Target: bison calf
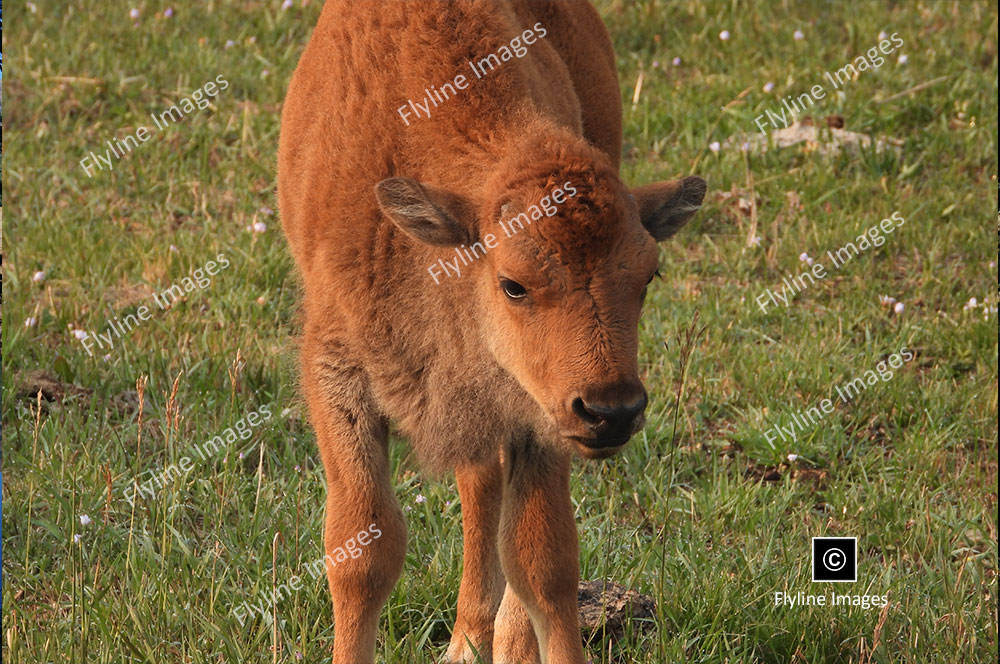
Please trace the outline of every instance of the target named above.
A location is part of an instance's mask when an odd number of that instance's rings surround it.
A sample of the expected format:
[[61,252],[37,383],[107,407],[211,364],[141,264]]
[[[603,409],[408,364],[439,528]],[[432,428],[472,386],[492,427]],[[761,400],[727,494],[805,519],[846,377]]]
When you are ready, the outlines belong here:
[[283,111],[278,169],[281,220],[304,284],[304,336],[301,348],[302,381],[326,474],[325,550],[331,552],[374,522],[382,532],[360,554],[327,567],[335,621],[335,664],[372,663],[379,613],[402,569],[407,529],[390,481],[387,451],[390,422],[409,441],[429,471],[455,470],[463,510],[464,564],[455,628],[446,661],[512,663],[584,664],[577,614],[578,544],[569,493],[570,460],[575,453],[591,459],[612,456],[642,426],[647,397],[637,372],[638,320],[645,290],[658,268],[657,242],[674,234],[700,207],[706,184],[697,176],[630,189],[618,177],[622,130],[620,95],[610,39],[596,11],[584,1],[471,0],[456,2],[376,2],[328,0],[291,81]]

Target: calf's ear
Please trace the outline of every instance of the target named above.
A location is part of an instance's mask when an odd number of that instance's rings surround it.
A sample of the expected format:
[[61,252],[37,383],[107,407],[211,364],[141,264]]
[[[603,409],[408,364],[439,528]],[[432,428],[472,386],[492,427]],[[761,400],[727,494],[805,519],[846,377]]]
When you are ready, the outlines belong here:
[[413,179],[402,177],[390,177],[379,182],[375,187],[376,198],[381,209],[402,231],[419,241],[436,246],[457,246],[461,244],[471,244],[473,234],[469,225],[462,220],[468,219],[464,204],[458,197],[443,191],[436,190]]
[[638,205],[641,222],[650,234],[658,241],[671,237],[689,220],[700,207],[707,189],[705,180],[697,176],[689,176],[682,179],[659,182],[635,188],[631,191]]

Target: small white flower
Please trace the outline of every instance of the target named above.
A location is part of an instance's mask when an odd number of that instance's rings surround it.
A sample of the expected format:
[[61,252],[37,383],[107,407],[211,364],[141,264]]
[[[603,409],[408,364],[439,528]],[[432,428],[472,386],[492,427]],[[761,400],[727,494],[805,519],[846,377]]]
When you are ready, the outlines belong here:
[[422,504],[427,502],[427,498],[421,494],[418,494],[415,498],[415,502],[419,504]]
[[799,457],[799,455],[792,453],[787,454],[787,459],[789,463],[794,463]]
[[262,233],[266,231],[267,227],[266,223],[258,221],[253,223],[251,230],[255,233]]
[[43,271],[36,271],[32,277],[32,282],[40,282],[44,281],[46,277],[46,273]]
[[25,321],[25,327],[35,327],[37,324],[37,319],[34,317],[28,317]]
[[885,31],[880,31],[877,38],[881,41],[887,39],[888,35]]
[[884,306],[890,306],[895,303],[896,303],[896,299],[893,297],[885,295],[880,295],[879,300],[880,304]]
[[177,247],[175,245],[171,244],[170,246],[169,244],[169,251],[170,251],[174,253],[179,253],[179,251]]
[[804,34],[799,30],[795,30],[793,34],[793,38],[798,41],[804,39]]
[[273,210],[270,208],[265,206],[260,208],[259,208],[258,212],[266,216],[270,216],[274,214]]
[[900,314],[904,312],[905,307],[904,303],[900,302],[896,302],[893,309],[896,314]]
[[132,8],[129,13],[130,18],[134,20],[138,19],[140,15],[140,10],[136,8]]
[[287,417],[292,413],[292,409],[289,407],[287,407],[282,410],[281,415],[283,418]]
[[808,265],[812,265],[814,261],[806,252],[802,252],[799,257],[800,262],[808,263]]
[[897,63],[901,65],[905,65],[908,61],[908,56],[905,54],[903,54],[898,57]]
[[172,17],[174,12],[172,8],[168,7],[164,12],[164,18],[170,18]]
[[78,329],[73,331],[74,336],[79,340],[84,341],[88,336],[86,331]]
[[766,93],[770,93],[774,88],[775,86],[773,82],[767,82],[763,87],[763,91]]
[[972,309],[977,307],[978,303],[977,298],[973,297],[964,305],[963,309],[966,310]]
[[79,544],[82,538],[83,537],[79,534],[75,534],[73,537],[74,544],[75,543]]
[[106,362],[109,361],[110,357],[111,357],[111,353],[109,353],[102,356],[102,361]]
[[238,455],[238,459],[243,459],[244,457],[245,456],[243,452],[240,452]]
[[654,69],[658,68],[660,63],[659,62],[658,60],[653,60],[651,64],[651,67]]
[[26,5],[29,11],[33,14],[37,13],[37,6],[32,2],[27,2]]
[[232,40],[230,39],[225,42],[224,49],[228,49],[234,46],[235,44],[236,43]]
[[90,517],[86,514],[81,514],[79,517],[80,522],[82,526],[86,526],[90,524],[92,522],[91,521]]
[[672,59],[672,65],[674,66],[678,66],[682,63],[681,57],[677,56]]
[[293,4],[293,0],[285,0],[282,4],[282,9],[285,10],[291,8]]
[[760,246],[762,239],[760,236],[755,236],[749,240],[749,246],[754,247]]
[[730,33],[728,30],[724,30],[719,33],[719,39],[723,41],[726,41],[730,39]]
[[717,141],[713,141],[708,146],[710,150],[714,153],[718,153],[720,150],[721,146],[719,142]]

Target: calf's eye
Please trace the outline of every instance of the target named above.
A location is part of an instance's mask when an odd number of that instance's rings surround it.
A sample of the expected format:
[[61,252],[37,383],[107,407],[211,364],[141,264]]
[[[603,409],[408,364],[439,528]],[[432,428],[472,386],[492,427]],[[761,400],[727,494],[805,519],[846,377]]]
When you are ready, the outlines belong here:
[[648,289],[649,284],[654,280],[653,279],[661,276],[658,268],[650,277],[646,285],[643,289],[641,296],[641,302],[645,301]]
[[520,300],[527,296],[527,290],[520,284],[508,279],[500,279],[500,286],[506,296],[512,300]]

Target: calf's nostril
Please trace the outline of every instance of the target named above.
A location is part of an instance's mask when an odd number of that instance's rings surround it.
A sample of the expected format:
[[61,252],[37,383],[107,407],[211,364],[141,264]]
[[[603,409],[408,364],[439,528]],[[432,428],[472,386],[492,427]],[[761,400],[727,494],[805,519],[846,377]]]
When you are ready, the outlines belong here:
[[589,403],[578,397],[572,402],[572,410],[580,419],[590,424],[606,423],[613,426],[623,426],[631,424],[639,414],[643,412],[648,400],[648,396],[644,393],[639,399],[629,404],[621,404],[610,406],[605,404]]
[[629,410],[628,418],[631,421],[643,413],[648,403],[648,394],[643,390],[640,398],[625,408]]
[[586,405],[582,398],[578,397],[573,400],[572,405],[571,405],[573,413],[582,420],[590,424],[595,424],[600,423],[604,419],[599,413],[592,410]]

